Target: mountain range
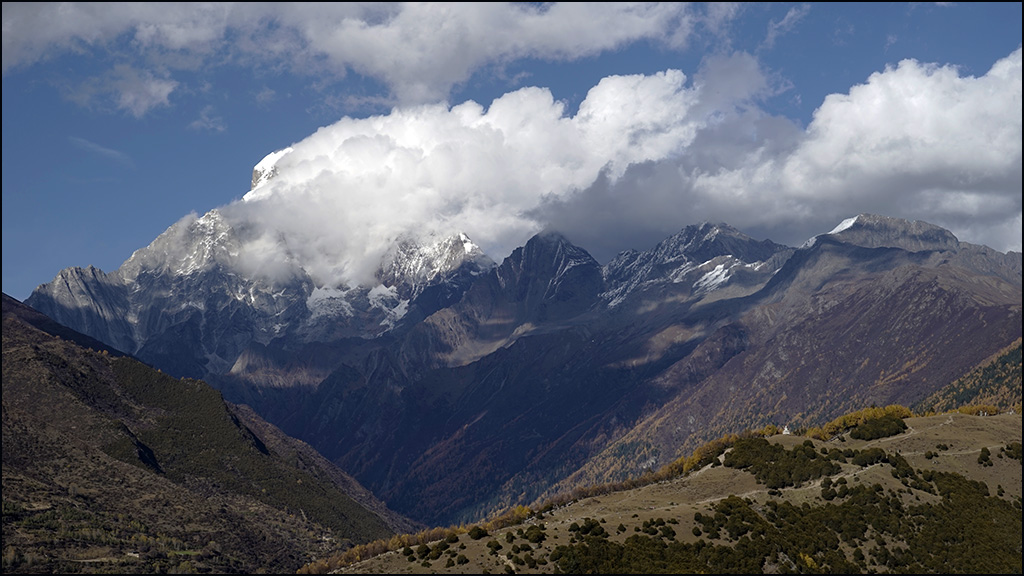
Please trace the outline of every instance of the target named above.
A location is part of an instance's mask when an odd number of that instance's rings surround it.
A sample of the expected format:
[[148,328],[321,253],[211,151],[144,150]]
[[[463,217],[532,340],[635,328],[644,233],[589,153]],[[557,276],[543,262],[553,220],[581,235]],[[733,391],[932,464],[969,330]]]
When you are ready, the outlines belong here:
[[4,572],[99,573],[290,572],[400,573],[405,572],[486,573],[573,573],[840,571],[848,573],[881,571],[1014,573],[1020,571],[1020,340],[921,403],[920,411],[953,401],[971,406],[913,419],[906,407],[866,408],[797,434],[771,426],[715,439],[654,472],[617,483],[581,486],[530,507],[520,506],[476,524],[425,529],[390,511],[351,478],[302,442],[286,436],[247,407],[230,404],[202,381],[169,377],[4,295],[3,304]]
[[796,248],[754,239],[725,224],[688,225],[650,250],[625,252],[603,265],[557,232],[540,233],[496,264],[464,235],[398,239],[383,258],[371,285],[319,285],[298,260],[283,262],[276,274],[255,273],[246,266],[244,248],[258,232],[213,212],[179,222],[113,272],[71,267],[35,291],[25,303],[60,322],[175,376],[203,379],[293,437],[301,439],[364,485],[392,509],[424,524],[439,525],[471,521],[515,504],[532,502],[578,485],[621,480],[654,469],[727,432],[767,425],[814,426],[861,406],[918,403],[1021,337],[1021,255],[964,243],[939,226],[862,213]]

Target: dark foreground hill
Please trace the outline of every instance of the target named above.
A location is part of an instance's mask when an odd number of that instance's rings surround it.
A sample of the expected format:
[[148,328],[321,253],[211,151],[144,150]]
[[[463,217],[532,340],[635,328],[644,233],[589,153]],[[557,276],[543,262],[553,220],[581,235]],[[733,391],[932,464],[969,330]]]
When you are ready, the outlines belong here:
[[[1021,414],[1009,412],[989,417],[956,412],[901,419],[891,415],[910,412],[895,406],[888,409],[870,409],[838,422],[849,428],[827,441],[785,434],[729,436],[707,445],[631,490],[621,485],[590,489],[532,510],[523,508],[491,523],[434,532],[429,543],[406,537],[408,545],[341,569],[346,573],[849,573],[1021,573]],[[304,572],[320,572],[343,565],[342,558],[307,565]]]
[[250,412],[225,403],[219,393],[200,381],[174,379],[114,350],[83,348],[90,342],[5,295],[3,299],[3,572],[291,572],[319,554],[417,527],[389,511],[358,485],[304,444],[288,438]]

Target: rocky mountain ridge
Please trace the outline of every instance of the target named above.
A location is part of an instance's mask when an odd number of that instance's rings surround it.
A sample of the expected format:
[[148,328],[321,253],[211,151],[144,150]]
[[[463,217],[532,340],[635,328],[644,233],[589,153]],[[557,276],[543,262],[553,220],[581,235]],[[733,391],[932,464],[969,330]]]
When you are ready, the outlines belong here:
[[302,342],[328,341],[351,337],[372,339],[393,328],[410,310],[419,319],[456,298],[462,285],[495,265],[464,234],[422,245],[410,240],[399,241],[381,263],[376,286],[318,286],[296,260],[283,261],[273,273],[248,268],[243,247],[258,231],[234,228],[216,209],[199,218],[189,217],[177,222],[146,247],[135,252],[117,271],[106,273],[92,267],[63,269],[55,280],[36,289],[26,303],[74,327],[179,376],[202,377],[230,372],[249,345],[265,345],[280,337]]

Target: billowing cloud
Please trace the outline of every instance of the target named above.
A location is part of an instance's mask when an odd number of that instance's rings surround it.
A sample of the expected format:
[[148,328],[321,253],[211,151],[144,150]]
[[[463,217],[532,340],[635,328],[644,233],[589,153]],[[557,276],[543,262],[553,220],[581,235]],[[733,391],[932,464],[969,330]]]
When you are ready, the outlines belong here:
[[397,109],[387,116],[343,120],[299,142],[276,162],[277,175],[224,213],[236,221],[255,221],[266,230],[260,252],[266,254],[267,238],[279,239],[282,250],[302,263],[319,280],[329,284],[368,282],[385,252],[397,238],[466,233],[491,254],[505,255],[545,224],[529,212],[547,199],[567,198],[591,185],[601,174],[618,179],[630,165],[675,156],[695,138],[701,117],[687,113],[696,95],[681,72],[672,70],[657,74],[608,77],[591,89],[575,116],[567,116],[564,106],[545,89],[527,88],[503,95],[486,108],[472,101],[453,107],[430,105]]
[[345,118],[296,144],[277,161],[278,175],[224,211],[237,224],[255,221],[264,232],[252,247],[262,258],[300,262],[323,284],[366,283],[395,238],[466,233],[498,260],[542,228],[557,228],[604,260],[626,247],[646,248],[683,225],[703,220],[721,221],[792,245],[825,231],[847,216],[869,212],[931,221],[948,227],[965,240],[1019,251],[1021,227],[1021,53],[1020,48],[981,77],[963,77],[955,69],[907,61],[877,73],[847,93],[828,96],[806,129],[757,107],[758,97],[771,87],[754,59],[744,54],[711,60],[691,81],[675,69],[648,76],[611,76],[592,88],[573,116],[543,88],[526,88],[506,94],[485,108],[476,102],[398,108],[388,115],[359,119]]
[[[865,84],[855,86],[845,95],[830,95],[816,112],[804,142],[781,166],[780,184],[790,196],[822,204],[822,199],[836,206],[866,204],[888,214],[910,212],[957,230],[963,220],[995,222],[1021,213],[1021,119],[1021,49],[1017,50],[981,77],[962,77],[954,67],[942,67],[905,60],[895,67],[872,75]],[[996,246],[1021,248],[1019,229],[1014,242],[993,242]]]
[[[131,51],[145,54],[149,51],[209,53],[216,51],[231,23],[244,23],[258,14],[248,15],[244,9],[225,4],[164,3],[4,3],[2,11],[3,39],[2,69],[4,74],[16,68],[30,65],[66,52],[82,52],[94,49],[116,50],[121,59]],[[126,46],[118,41],[128,41]]]
[[401,104],[444,100],[452,86],[467,80],[473,71],[489,64],[527,57],[549,60],[569,60],[592,55],[644,38],[658,39],[668,42],[683,42],[690,28],[685,6],[673,3],[632,4],[556,3],[544,6],[504,3],[440,4],[411,3],[375,8],[376,13],[339,14],[329,6],[311,7],[281,13],[281,21],[294,29],[312,54],[322,55],[336,72],[350,70],[381,80],[390,87]]
[[769,116],[754,106],[722,106],[728,102],[713,100],[711,90],[700,91],[701,106],[715,104],[718,111],[681,155],[630,168],[618,181],[600,181],[582,193],[552,202],[534,213],[547,215],[553,224],[605,259],[622,248],[621,238],[610,238],[605,231],[616,230],[636,248],[649,247],[680,222],[724,221],[756,235],[792,244],[826,230],[847,216],[868,212],[929,221],[948,228],[964,240],[1004,250],[1021,250],[1021,52],[1019,48],[981,77],[960,76],[956,68],[907,61],[875,74],[846,93],[827,96],[805,131],[784,118]]

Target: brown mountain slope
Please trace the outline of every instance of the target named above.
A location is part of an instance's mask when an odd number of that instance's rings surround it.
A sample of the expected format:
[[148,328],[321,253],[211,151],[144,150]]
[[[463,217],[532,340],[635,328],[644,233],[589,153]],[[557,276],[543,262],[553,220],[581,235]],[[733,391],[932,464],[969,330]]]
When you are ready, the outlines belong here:
[[984,406],[994,406],[1004,410],[1014,408],[1019,412],[1022,400],[1022,344],[1019,338],[1012,345],[956,381],[929,396],[917,405],[917,411],[947,411],[963,405]]
[[735,430],[756,429],[766,425],[814,426],[862,406],[897,404],[911,405],[978,365],[993,353],[1021,336],[1020,288],[996,276],[979,276],[954,262],[963,255],[927,252],[909,253],[889,248],[863,248],[824,238],[811,250],[804,250],[779,271],[760,296],[760,301],[732,323],[723,326],[690,354],[661,373],[656,380],[676,394],[550,493],[576,485],[616,481],[642,472],[645,467],[657,467],[704,442]]
[[[292,571],[315,555],[393,533],[388,524],[407,529],[411,525],[388,513],[384,520],[345,494],[348,487],[336,481],[340,473],[250,417],[248,426],[218,393],[200,381],[172,379],[134,360],[88,349],[34,327],[34,311],[3,295],[3,539],[5,572],[155,572],[200,570],[223,572]],[[362,500],[371,500],[362,489]]]

